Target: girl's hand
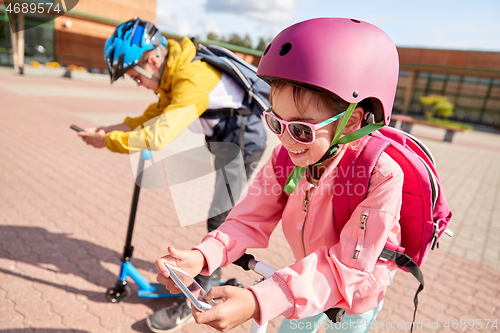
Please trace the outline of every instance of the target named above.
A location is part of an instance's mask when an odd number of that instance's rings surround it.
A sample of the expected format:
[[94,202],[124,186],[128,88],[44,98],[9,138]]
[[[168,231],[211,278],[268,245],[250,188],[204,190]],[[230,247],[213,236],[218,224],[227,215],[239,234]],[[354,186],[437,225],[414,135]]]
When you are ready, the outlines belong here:
[[165,265],[165,263],[175,266],[187,272],[193,277],[198,275],[206,264],[205,258],[201,252],[197,250],[178,250],[171,246],[169,246],[168,250],[170,254],[156,260],[155,265],[159,273],[156,278],[157,282],[164,284],[168,290],[174,293],[181,293],[180,289],[178,289],[174,282],[169,277],[169,272]]
[[260,315],[260,309],[257,301],[253,294],[250,290],[231,286],[224,286],[220,287],[213,287],[207,292],[206,299],[213,299],[222,298],[224,301],[206,312],[199,312],[192,306],[193,316],[197,324],[206,324],[222,332],[224,332],[236,327],[253,318],[258,318]]

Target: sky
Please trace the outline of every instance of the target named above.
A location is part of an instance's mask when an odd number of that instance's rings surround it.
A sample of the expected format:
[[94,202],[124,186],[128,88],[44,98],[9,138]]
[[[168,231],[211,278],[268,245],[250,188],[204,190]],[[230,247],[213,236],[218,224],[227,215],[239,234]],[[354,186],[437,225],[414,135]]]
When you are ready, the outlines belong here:
[[271,38],[285,28],[297,22],[318,17],[342,17],[353,18],[369,22],[379,27],[387,33],[398,47],[410,47],[467,50],[492,51],[500,52],[500,0],[339,0],[180,0],[157,0],[157,24],[162,31],[185,36],[195,36],[204,41],[210,31],[226,37],[236,32],[242,37],[248,34],[256,47],[260,37]]

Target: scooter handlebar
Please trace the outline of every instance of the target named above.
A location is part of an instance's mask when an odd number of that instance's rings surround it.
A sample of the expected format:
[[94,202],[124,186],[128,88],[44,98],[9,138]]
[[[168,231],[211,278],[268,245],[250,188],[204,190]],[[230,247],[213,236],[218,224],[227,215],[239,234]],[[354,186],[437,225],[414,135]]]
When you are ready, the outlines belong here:
[[241,267],[245,270],[252,270],[265,278],[269,277],[277,271],[276,269],[262,262],[255,260],[253,255],[248,254],[244,253],[240,258],[232,263]]
[[241,257],[234,261],[233,264],[234,264],[241,267],[245,270],[247,271],[250,270],[249,263],[251,260],[255,260],[254,256],[250,254],[244,253]]
[[[240,258],[232,263],[241,267],[245,270],[252,270],[266,278],[270,277],[277,270],[270,266],[256,260],[253,255],[244,253]],[[344,316],[345,312],[345,308],[331,308],[324,312],[333,323],[341,322]]]

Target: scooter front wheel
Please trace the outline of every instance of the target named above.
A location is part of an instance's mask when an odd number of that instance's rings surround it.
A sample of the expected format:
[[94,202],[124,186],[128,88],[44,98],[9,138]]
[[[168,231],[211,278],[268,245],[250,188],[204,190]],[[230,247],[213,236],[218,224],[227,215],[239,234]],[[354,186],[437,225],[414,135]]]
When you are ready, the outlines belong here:
[[244,288],[244,287],[243,283],[238,280],[234,279],[236,278],[232,278],[228,280],[223,284],[226,286],[233,286],[237,287]]
[[109,302],[116,303],[123,301],[125,301],[130,296],[131,292],[130,287],[128,286],[126,281],[118,281],[118,282],[114,284],[114,285],[107,289],[106,296],[106,298]]

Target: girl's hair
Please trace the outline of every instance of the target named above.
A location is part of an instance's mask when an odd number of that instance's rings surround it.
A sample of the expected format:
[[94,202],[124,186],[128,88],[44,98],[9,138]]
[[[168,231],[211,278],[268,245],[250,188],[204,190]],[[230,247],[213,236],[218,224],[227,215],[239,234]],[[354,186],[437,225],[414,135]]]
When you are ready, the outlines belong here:
[[[350,103],[344,100],[334,93],[301,83],[293,83],[282,80],[272,80],[270,98],[271,103],[274,96],[280,90],[286,86],[291,86],[295,105],[298,111],[302,113],[307,109],[307,105],[304,105],[303,98],[308,94],[312,94],[312,102],[316,102],[318,107],[320,106],[329,111],[333,112],[332,116],[336,115],[344,111],[349,107]],[[367,98],[358,103],[359,107],[363,108],[365,115],[362,125],[363,126],[370,122],[369,116],[380,109],[381,111],[381,104],[377,99],[371,98]]]
[[333,116],[344,111],[349,107],[349,103],[345,101],[335,94],[323,92],[316,89],[310,89],[312,88],[301,85],[301,86],[282,80],[274,80],[271,85],[270,101],[272,102],[274,95],[286,86],[291,86],[295,105],[298,111],[302,113],[307,109],[307,105],[304,105],[303,99],[307,94],[311,94],[312,97],[311,102],[316,102],[318,107],[321,106],[327,110],[334,112]]

